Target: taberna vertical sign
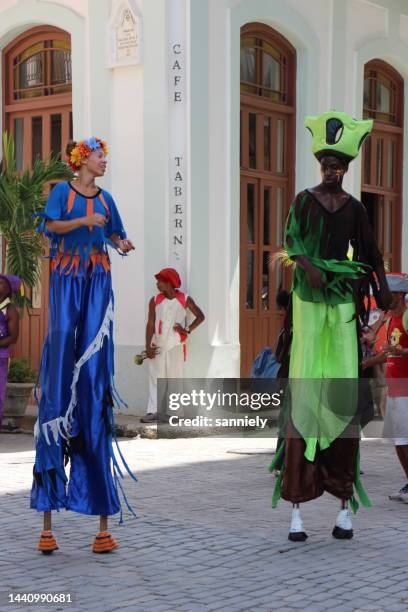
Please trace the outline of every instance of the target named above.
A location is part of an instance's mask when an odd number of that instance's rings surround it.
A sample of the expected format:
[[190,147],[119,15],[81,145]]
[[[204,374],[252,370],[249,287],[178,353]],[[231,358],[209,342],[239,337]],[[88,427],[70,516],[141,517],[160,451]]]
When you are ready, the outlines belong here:
[[168,44],[168,73],[169,77],[168,90],[169,159],[169,264],[177,270],[183,280],[183,285],[186,281],[187,227],[187,161],[186,157],[187,149],[187,81],[186,56],[186,0],[167,0]]

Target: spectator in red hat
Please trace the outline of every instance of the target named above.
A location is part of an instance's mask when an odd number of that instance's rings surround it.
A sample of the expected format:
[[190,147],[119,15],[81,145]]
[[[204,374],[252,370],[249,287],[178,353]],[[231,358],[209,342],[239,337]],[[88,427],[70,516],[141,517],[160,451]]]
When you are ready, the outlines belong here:
[[21,281],[17,276],[13,275],[2,274],[0,277],[0,428],[2,420],[7,381],[8,366],[10,354],[10,347],[17,342],[19,334],[19,317],[17,309],[11,302],[12,294],[18,292],[21,285]]
[[[191,296],[187,296],[180,290],[181,280],[177,271],[172,268],[165,268],[155,275],[159,294],[150,299],[148,319],[146,330],[146,352],[149,359],[149,396],[147,414],[141,421],[145,423],[157,421],[157,378],[183,378],[184,362],[186,358],[186,342],[188,335],[200,325],[205,319],[203,312],[195,303]],[[191,324],[187,325],[187,309],[196,317]]]

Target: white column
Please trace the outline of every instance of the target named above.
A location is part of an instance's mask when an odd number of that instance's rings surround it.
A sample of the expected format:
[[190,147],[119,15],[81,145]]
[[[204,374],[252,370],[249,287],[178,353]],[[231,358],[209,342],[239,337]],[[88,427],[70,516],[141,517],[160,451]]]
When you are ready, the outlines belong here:
[[168,128],[169,132],[168,161],[168,253],[169,265],[177,270],[186,284],[188,243],[188,172],[187,115],[188,105],[186,16],[187,0],[168,0],[167,4],[168,70]]

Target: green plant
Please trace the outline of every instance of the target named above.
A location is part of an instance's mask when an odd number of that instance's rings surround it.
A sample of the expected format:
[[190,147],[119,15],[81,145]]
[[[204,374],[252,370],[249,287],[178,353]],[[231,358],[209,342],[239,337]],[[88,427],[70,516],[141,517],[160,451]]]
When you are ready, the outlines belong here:
[[31,367],[29,360],[25,358],[13,358],[10,362],[7,380],[11,383],[32,383],[36,382],[37,378],[37,374]]
[[[3,137],[3,157],[0,167],[0,232],[7,242],[5,271],[20,277],[26,288],[32,289],[39,282],[41,271],[41,257],[45,251],[45,244],[43,236],[36,231],[40,221],[35,215],[43,211],[46,197],[45,190],[46,182],[61,180],[70,180],[74,176],[70,168],[63,162],[55,158],[44,160],[36,159],[32,170],[26,170],[21,173],[16,170],[14,139],[5,131]],[[30,301],[26,295],[17,300],[19,305],[30,305]]]

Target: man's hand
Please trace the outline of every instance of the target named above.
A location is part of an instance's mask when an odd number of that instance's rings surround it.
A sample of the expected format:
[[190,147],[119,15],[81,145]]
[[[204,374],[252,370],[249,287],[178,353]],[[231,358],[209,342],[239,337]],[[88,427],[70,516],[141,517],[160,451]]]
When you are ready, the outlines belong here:
[[173,326],[173,330],[176,332],[183,334],[187,334],[186,330],[179,324],[177,324]]
[[150,359],[154,359],[157,353],[156,352],[157,347],[154,345],[151,346],[146,348],[146,353],[148,358]]
[[407,355],[408,351],[399,345],[392,345],[388,344],[383,347],[383,348],[387,353],[387,355],[402,356]]
[[313,266],[309,266],[305,271],[308,282],[311,288],[315,289],[319,289],[324,287],[325,283],[324,277],[322,272],[317,268]]
[[362,337],[363,341],[364,341],[371,345],[375,343],[377,340],[377,336],[374,330],[372,329],[368,329],[363,332]]
[[379,363],[385,363],[389,354],[390,354],[390,351],[384,348],[376,354],[377,359],[378,357]]

